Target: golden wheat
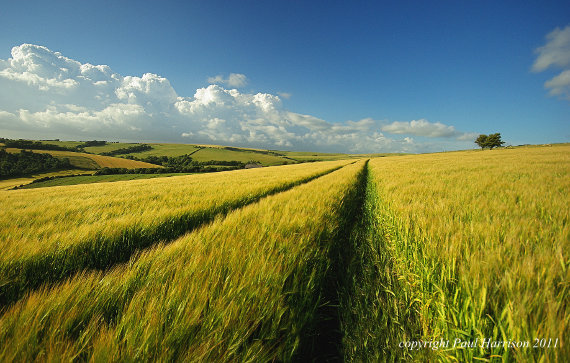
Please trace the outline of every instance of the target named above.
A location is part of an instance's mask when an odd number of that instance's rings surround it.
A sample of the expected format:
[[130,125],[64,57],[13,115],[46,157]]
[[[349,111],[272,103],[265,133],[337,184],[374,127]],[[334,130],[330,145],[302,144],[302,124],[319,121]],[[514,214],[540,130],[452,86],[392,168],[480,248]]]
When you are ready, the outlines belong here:
[[[376,190],[376,226],[384,242],[376,241],[381,252],[389,256],[393,291],[386,295],[395,319],[408,317],[408,321],[398,321],[403,326],[410,325],[409,331],[394,326],[392,346],[396,351],[398,340],[406,339],[453,340],[471,340],[489,338],[498,341],[529,341],[532,348],[523,349],[486,348],[437,350],[440,358],[454,356],[461,359],[488,358],[494,355],[507,359],[529,360],[568,356],[569,344],[565,342],[570,324],[568,287],[570,282],[570,229],[568,222],[570,207],[570,145],[554,147],[463,152],[376,159],[370,162],[372,176]],[[532,349],[537,339],[558,339],[558,349]]]
[[33,190],[7,191],[1,192],[3,207],[0,211],[0,244],[2,251],[0,258],[0,295],[6,303],[16,298],[26,289],[33,288],[46,281],[61,279],[83,268],[105,268],[116,262],[127,259],[135,249],[145,247],[153,243],[178,237],[187,230],[211,219],[216,215],[252,202],[264,196],[289,187],[345,165],[348,161],[341,161],[288,166],[207,174],[93,185],[82,185]]
[[[346,167],[289,191],[272,196],[238,210],[166,246],[160,245],[144,252],[127,265],[120,265],[108,273],[96,272],[81,275],[53,289],[36,292],[7,311],[0,319],[0,360],[35,360],[154,361],[177,360],[200,361],[248,361],[291,360],[301,347],[307,326],[314,322],[316,311],[322,303],[321,290],[324,277],[332,267],[328,255],[338,234],[345,226],[342,221],[354,214],[354,194],[363,171],[363,162]],[[281,178],[289,173],[279,171]]]

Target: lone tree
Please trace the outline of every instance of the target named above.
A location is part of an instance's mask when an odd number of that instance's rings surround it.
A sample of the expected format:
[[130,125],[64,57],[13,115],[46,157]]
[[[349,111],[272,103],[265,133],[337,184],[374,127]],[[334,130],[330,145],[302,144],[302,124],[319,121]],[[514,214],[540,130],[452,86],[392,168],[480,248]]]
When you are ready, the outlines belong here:
[[480,134],[475,141],[476,144],[483,149],[484,149],[488,136],[483,134]]
[[495,134],[485,135],[483,134],[479,135],[475,141],[476,144],[483,149],[486,148],[493,149],[494,147],[498,147],[502,146],[505,142],[501,140],[501,136],[500,133],[493,133]]

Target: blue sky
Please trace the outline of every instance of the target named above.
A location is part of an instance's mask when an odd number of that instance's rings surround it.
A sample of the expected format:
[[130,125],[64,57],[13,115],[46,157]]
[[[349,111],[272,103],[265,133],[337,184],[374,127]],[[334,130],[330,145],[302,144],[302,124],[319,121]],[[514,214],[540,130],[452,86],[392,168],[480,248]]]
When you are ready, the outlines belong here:
[[[419,152],[472,148],[473,134],[499,132],[509,144],[570,142],[570,86],[562,73],[570,69],[570,46],[566,39],[570,31],[570,4],[566,1],[442,1],[370,2],[349,1],[178,1],[21,1],[2,4],[0,18],[0,134],[13,137],[93,139],[98,138],[137,141],[203,142],[212,144],[323,151],[364,152],[402,151]],[[79,71],[59,72],[61,57],[84,64],[109,66],[114,86],[94,88]],[[17,65],[11,48],[27,44],[46,48],[23,47],[19,53],[22,61]],[[545,83],[560,75],[555,86],[545,87]],[[544,61],[542,67],[532,67],[541,55]],[[34,62],[40,52],[43,63],[38,67]],[[552,38],[550,48],[546,37],[558,29]],[[36,79],[29,75],[39,69]]]

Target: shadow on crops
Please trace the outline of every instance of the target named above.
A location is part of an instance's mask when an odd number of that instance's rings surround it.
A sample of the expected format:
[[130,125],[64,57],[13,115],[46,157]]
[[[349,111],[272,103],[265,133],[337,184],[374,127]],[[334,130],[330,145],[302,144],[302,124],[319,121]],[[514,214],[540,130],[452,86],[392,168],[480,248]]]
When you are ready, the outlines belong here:
[[421,330],[416,303],[409,301],[394,262],[394,257],[387,236],[394,236],[397,232],[390,221],[386,219],[376,189],[375,182],[369,172],[367,179],[362,215],[353,229],[350,242],[353,253],[347,268],[344,283],[340,292],[341,300],[340,305],[343,336],[344,361],[380,361],[389,362],[414,360],[425,361],[434,360],[429,356],[423,356],[426,350],[413,357],[408,350],[399,347],[400,342],[421,337]]
[[[316,296],[313,296],[314,306],[312,320],[301,330],[299,347],[292,359],[293,361],[304,362],[310,361],[319,362],[334,362],[343,360],[343,350],[342,346],[343,334],[341,327],[340,294],[347,282],[348,268],[353,258],[355,252],[354,245],[351,241],[351,235],[361,216],[364,203],[366,185],[368,172],[368,161],[359,174],[355,188],[348,193],[343,200],[340,227],[334,236],[320,240],[322,251],[328,255],[324,262],[326,266],[321,266],[324,273]],[[311,276],[315,267],[309,263],[304,267],[307,271],[304,275]],[[296,303],[294,294],[290,299],[292,304]]]

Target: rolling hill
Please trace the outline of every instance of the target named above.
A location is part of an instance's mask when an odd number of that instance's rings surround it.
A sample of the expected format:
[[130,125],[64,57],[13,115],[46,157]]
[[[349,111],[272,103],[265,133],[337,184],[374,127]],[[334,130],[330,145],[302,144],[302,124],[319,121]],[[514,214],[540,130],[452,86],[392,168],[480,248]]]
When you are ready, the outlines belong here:
[[[89,153],[98,154],[106,153],[139,145],[148,145],[152,147],[152,150],[122,154],[121,157],[133,157],[141,159],[151,156],[160,156],[175,157],[185,155],[190,155],[197,162],[219,161],[255,162],[265,166],[282,165],[302,162],[321,161],[328,161],[348,159],[356,159],[364,157],[377,157],[399,155],[404,155],[397,153],[355,154],[290,151],[270,150],[215,145],[193,144],[153,143],[130,143],[108,142],[104,145],[84,147],[84,150]],[[76,141],[44,141],[44,143],[56,145],[64,147],[76,147],[82,144],[82,142]]]
[[[99,169],[104,167],[113,168],[125,168],[129,169],[142,168],[160,168],[160,166],[143,162],[121,158],[69,151],[37,150],[33,150],[34,152],[43,153],[47,153],[58,158],[68,158],[73,166],[80,169],[86,169],[90,170]],[[7,148],[6,151],[15,153],[20,151],[22,149],[11,148]]]

